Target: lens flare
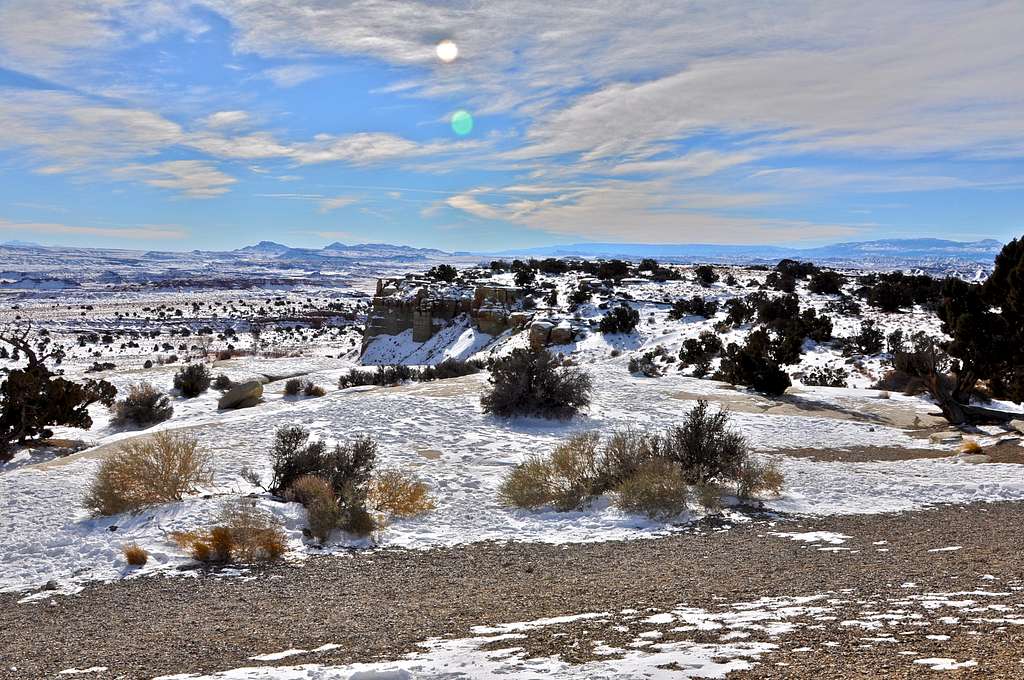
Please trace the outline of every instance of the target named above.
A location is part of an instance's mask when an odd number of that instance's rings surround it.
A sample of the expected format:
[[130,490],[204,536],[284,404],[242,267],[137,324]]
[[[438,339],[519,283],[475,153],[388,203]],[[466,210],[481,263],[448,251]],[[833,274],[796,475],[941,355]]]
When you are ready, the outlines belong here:
[[445,39],[436,45],[436,55],[443,63],[452,63],[458,56],[459,50],[455,42],[449,39]]
[[452,114],[450,122],[452,129],[457,135],[462,136],[468,135],[472,131],[474,123],[472,115],[467,110],[459,110]]

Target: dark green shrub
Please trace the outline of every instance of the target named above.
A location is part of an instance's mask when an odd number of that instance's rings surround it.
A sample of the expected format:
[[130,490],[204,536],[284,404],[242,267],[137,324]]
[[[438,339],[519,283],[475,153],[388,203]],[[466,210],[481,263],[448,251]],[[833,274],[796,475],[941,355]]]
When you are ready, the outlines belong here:
[[141,383],[130,387],[127,395],[113,405],[114,416],[112,420],[113,424],[120,426],[131,424],[139,426],[147,426],[168,420],[173,414],[173,407],[168,396],[149,383]]
[[709,265],[703,265],[696,267],[694,272],[697,281],[703,285],[710,285],[718,281],[719,277],[714,268]]
[[744,385],[750,387],[756,391],[771,396],[782,395],[791,384],[790,378],[771,357],[773,353],[769,336],[763,331],[754,331],[748,338],[747,343],[742,346],[732,343],[726,349],[715,378],[736,385]]
[[590,404],[592,385],[590,375],[576,367],[560,367],[560,361],[545,349],[535,353],[518,347],[508,355],[494,361],[491,367],[490,388],[481,396],[481,404],[485,412],[504,417],[519,415],[538,416],[549,418],[569,418]]
[[697,338],[689,338],[685,340],[679,354],[679,358],[682,367],[694,366],[694,376],[703,377],[709,372],[712,361],[719,356],[724,348],[722,340],[715,334],[709,331],[705,331]]
[[695,296],[689,299],[681,299],[676,301],[673,305],[668,315],[670,319],[676,320],[681,319],[688,315],[709,318],[713,317],[718,312],[719,304],[716,300],[710,299],[706,299],[701,296]]
[[828,270],[822,270],[817,272],[812,276],[808,285],[809,291],[816,294],[839,294],[845,281],[845,277],[841,274],[837,272]]
[[108,406],[113,405],[117,389],[106,381],[87,380],[82,383],[69,381],[51,372],[45,363],[50,358],[57,362],[63,357],[59,351],[40,355],[28,340],[28,329],[1,333],[0,340],[12,346],[16,355],[24,355],[28,362],[26,368],[9,370],[0,387],[0,463],[13,457],[13,445],[36,439],[47,439],[53,436],[52,426],[66,426],[88,429],[93,425],[87,407],[98,402]]
[[451,283],[455,281],[458,276],[458,272],[454,266],[447,264],[441,264],[433,267],[427,272],[427,276],[434,280]]
[[174,387],[183,396],[187,398],[194,398],[207,391],[211,384],[212,380],[207,365],[197,363],[187,365],[181,369],[175,374],[173,382]]
[[602,333],[614,334],[617,333],[629,333],[633,331],[639,322],[640,318],[639,312],[623,303],[614,308],[604,315],[600,321],[599,328]]
[[824,366],[811,369],[807,371],[802,379],[803,384],[810,386],[815,386],[845,388],[849,377],[848,371],[845,368],[837,367]]

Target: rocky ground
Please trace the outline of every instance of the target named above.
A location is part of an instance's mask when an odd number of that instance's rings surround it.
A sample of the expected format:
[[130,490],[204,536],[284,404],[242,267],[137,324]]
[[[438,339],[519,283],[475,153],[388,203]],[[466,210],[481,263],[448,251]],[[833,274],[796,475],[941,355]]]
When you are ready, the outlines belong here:
[[338,646],[289,658],[288,663],[343,664],[400,658],[428,638],[466,638],[505,623],[592,613],[592,617],[527,628],[514,643],[498,640],[489,646],[516,645],[529,657],[558,657],[576,664],[674,642],[768,644],[747,669],[728,677],[920,677],[942,667],[955,677],[1020,678],[1024,671],[1024,502],[942,507],[897,515],[860,515],[815,519],[760,515],[706,521],[682,533],[659,539],[567,545],[488,543],[421,551],[390,549],[281,565],[246,574],[192,572],[190,576],[148,577],[90,586],[79,594],[18,602],[25,594],[0,594],[0,678],[45,678],[69,669],[105,668],[86,677],[145,678],[174,673],[200,673],[267,664],[251,657],[282,650]]

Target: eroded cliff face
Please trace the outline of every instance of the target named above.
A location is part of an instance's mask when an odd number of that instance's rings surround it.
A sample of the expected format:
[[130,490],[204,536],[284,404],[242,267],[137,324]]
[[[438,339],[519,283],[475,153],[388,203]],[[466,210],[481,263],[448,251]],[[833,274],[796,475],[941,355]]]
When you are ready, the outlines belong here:
[[379,279],[363,338],[363,349],[376,337],[382,335],[397,335],[411,328],[413,342],[425,342],[447,324],[460,315],[468,314],[479,331],[491,335],[499,335],[512,327],[522,327],[531,319],[530,314],[522,310],[524,291],[519,288],[482,284],[474,286],[449,285],[421,279]]

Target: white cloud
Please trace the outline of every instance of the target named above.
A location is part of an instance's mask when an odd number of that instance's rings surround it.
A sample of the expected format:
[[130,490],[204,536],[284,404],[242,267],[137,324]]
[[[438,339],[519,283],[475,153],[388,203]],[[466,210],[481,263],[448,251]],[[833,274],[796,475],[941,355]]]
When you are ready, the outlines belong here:
[[339,197],[324,198],[319,201],[319,213],[326,213],[356,203],[357,199],[352,197],[344,196],[337,196]]
[[188,236],[188,232],[180,228],[164,226],[114,227],[100,227],[68,225],[60,223],[16,222],[0,218],[0,230],[20,232],[31,234],[64,235],[92,236],[107,238],[142,240],[170,240],[183,239]]
[[311,64],[291,64],[267,69],[262,72],[262,76],[282,88],[289,88],[324,76],[328,71],[325,67]]
[[181,160],[142,165],[137,164],[115,169],[114,174],[140,180],[150,186],[178,191],[191,198],[211,198],[227,192],[236,179],[220,171],[211,162],[195,160]]
[[[860,230],[856,225],[816,223],[794,220],[762,219],[711,212],[717,209],[757,205],[775,200],[769,195],[696,194],[675,196],[660,182],[631,183],[617,181],[540,195],[520,190],[521,196],[507,197],[508,188],[500,190],[480,189],[450,197],[443,202],[448,206],[484,219],[497,219],[529,228],[591,240],[636,241],[659,243],[768,243],[806,239],[855,236]],[[478,197],[487,195],[493,200],[485,203]]]
[[239,110],[230,110],[228,111],[219,111],[212,114],[205,119],[206,127],[215,128],[235,127],[249,121],[249,113]]

